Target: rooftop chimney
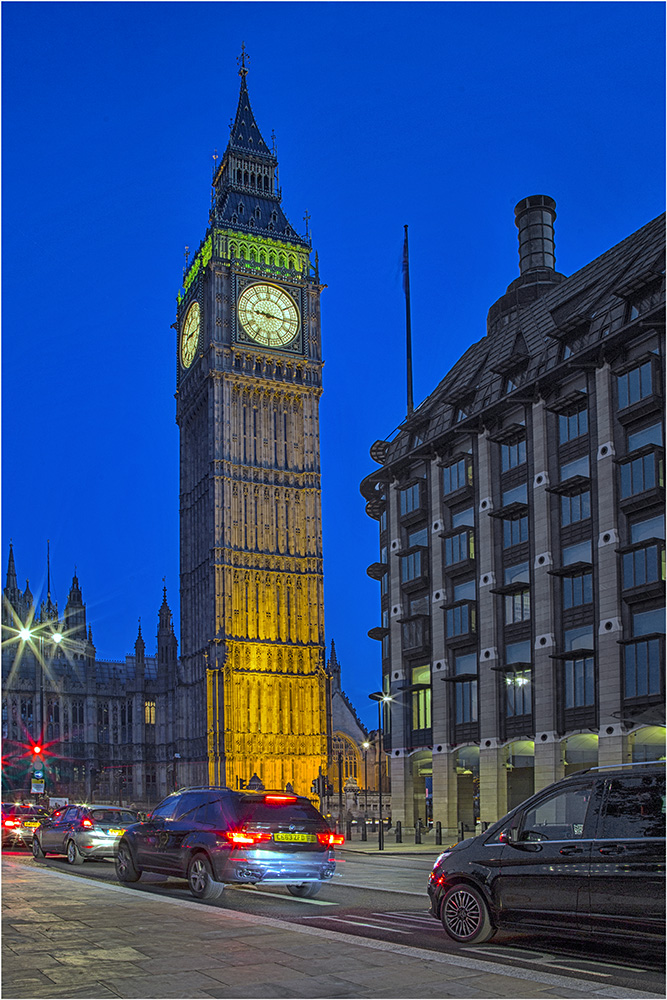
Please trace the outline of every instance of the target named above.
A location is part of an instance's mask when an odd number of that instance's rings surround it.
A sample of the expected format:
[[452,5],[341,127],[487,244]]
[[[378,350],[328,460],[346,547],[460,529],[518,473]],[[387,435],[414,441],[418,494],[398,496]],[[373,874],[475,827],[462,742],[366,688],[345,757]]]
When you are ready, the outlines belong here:
[[518,229],[520,268],[521,275],[540,269],[555,270],[554,222],[556,217],[555,200],[545,195],[534,195],[523,199],[515,207],[515,223]]

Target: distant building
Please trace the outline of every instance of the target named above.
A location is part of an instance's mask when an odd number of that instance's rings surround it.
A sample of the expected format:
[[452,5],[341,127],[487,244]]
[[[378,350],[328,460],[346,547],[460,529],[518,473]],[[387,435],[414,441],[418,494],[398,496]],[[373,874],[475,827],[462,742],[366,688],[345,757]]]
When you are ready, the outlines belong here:
[[33,762],[32,747],[36,744],[44,746],[45,795],[64,795],[76,801],[95,800],[151,805],[180,782],[174,737],[177,672],[177,643],[165,591],[158,615],[157,654],[147,657],[140,626],[133,654],[120,661],[98,661],[77,575],[73,579],[62,616],[48,594],[37,611],[28,583],[23,591],[18,588],[13,549],[10,545],[2,614],[2,682],[3,792],[31,795]]
[[379,522],[379,558],[367,571],[381,583],[381,622],[368,633],[381,643],[383,690],[393,698],[385,715],[385,746],[390,759],[393,817],[412,827],[418,818],[439,820],[450,833],[493,821],[532,792],[578,768],[665,757],[664,592],[664,216],[656,219],[568,278],[555,270],[553,199],[537,195],[520,201],[515,211],[519,237],[520,274],[488,312],[486,336],[471,346],[390,441],[376,441],[370,454],[379,467],[361,483],[368,514]]

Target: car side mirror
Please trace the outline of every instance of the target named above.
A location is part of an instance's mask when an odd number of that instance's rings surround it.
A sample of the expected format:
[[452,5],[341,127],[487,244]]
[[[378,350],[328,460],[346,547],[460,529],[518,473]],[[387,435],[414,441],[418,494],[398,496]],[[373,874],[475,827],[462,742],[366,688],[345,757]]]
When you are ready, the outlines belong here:
[[500,842],[512,845],[516,843],[517,839],[517,829],[512,827],[501,832],[499,838]]

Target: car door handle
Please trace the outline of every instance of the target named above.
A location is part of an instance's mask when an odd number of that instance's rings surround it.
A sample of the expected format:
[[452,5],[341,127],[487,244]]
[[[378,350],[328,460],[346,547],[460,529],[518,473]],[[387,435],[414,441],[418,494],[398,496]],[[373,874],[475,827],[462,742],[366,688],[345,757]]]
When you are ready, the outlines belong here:
[[570,846],[561,848],[559,853],[562,855],[569,855],[580,854],[584,853],[583,848],[576,846]]
[[625,852],[625,847],[622,845],[611,845],[613,846],[599,848],[599,853],[606,856],[613,855],[621,854]]

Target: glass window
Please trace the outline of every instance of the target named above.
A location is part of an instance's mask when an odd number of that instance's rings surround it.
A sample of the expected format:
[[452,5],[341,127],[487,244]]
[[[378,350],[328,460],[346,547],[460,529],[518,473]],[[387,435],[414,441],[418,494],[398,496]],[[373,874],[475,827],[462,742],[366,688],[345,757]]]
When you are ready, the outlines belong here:
[[588,477],[590,469],[589,462],[589,456],[587,455],[578,458],[570,462],[561,465],[560,474],[561,482],[578,475]]
[[510,718],[530,714],[532,710],[531,679],[531,670],[524,670],[505,674],[505,694],[506,716]]
[[151,819],[158,818],[168,819],[172,818],[180,798],[180,796],[170,796],[158,805],[152,812],[150,817]]
[[529,641],[525,641],[515,643],[507,644],[505,648],[505,663],[531,662],[531,646]]
[[506,585],[521,582],[529,583],[530,579],[529,563],[526,561],[506,568],[504,574],[504,581]]
[[476,613],[476,608],[467,604],[462,604],[455,607],[448,608],[446,612],[446,631],[447,637],[452,637],[469,633],[475,631]]
[[381,547],[380,554],[380,559],[381,563],[386,564],[388,556],[388,549],[386,545]]
[[402,516],[407,514],[415,510],[419,509],[420,503],[419,483],[416,483],[405,489],[400,491],[400,512]]
[[452,514],[452,528],[463,526],[474,526],[474,509],[471,507],[464,510]]
[[665,579],[665,553],[664,546],[653,544],[623,554],[622,560],[623,572],[623,588],[633,588]]
[[430,665],[411,668],[411,685],[430,685],[421,691],[412,691],[412,729],[417,730],[431,728],[431,674]]
[[562,565],[565,566],[580,562],[591,562],[592,558],[591,541],[586,541],[572,545],[563,547],[562,552]]
[[616,778],[609,781],[599,837],[605,839],[648,838],[665,838],[665,777],[657,775],[633,776],[628,775],[622,779]]
[[561,524],[564,526],[590,518],[591,514],[590,501],[590,492],[586,491],[574,496],[561,496]]
[[594,633],[592,624],[570,629],[564,631],[564,647],[566,651],[581,649],[594,649]]
[[476,583],[475,579],[456,584],[453,589],[454,601],[467,600],[474,600],[476,597]]
[[621,466],[621,497],[626,498],[640,494],[658,485],[663,486],[663,466],[662,459],[658,459],[654,452],[639,457],[631,461],[624,462]]
[[665,632],[665,608],[659,608],[657,609],[636,613],[632,615],[632,635],[637,636]]
[[472,466],[470,462],[463,458],[458,461],[443,468],[443,490],[445,495],[472,484]]
[[559,415],[559,442],[563,444],[580,436],[588,432],[588,409],[585,407],[574,413]]
[[518,486],[503,492],[502,497],[502,505],[503,507],[515,502],[523,503],[527,503],[527,484],[523,483]]
[[456,684],[456,724],[476,723],[478,717],[477,694],[477,679]]
[[156,719],[156,704],[154,700],[145,700],[144,705],[144,709],[145,725],[155,725]]
[[564,662],[565,698],[565,707],[569,709],[590,706],[594,704],[595,691],[594,682],[594,658],[590,656]]
[[421,550],[416,551],[401,557],[401,580],[404,583],[417,578],[421,576]]
[[648,444],[652,444],[661,446],[663,442],[662,424],[658,422],[650,426],[634,432],[627,435],[627,443],[628,451],[631,452]]
[[216,798],[209,798],[200,805],[197,811],[195,818],[196,822],[222,831],[226,827],[226,822],[221,801],[219,797]]
[[429,595],[425,594],[414,598],[409,601],[409,611],[410,615],[421,614],[429,614]]
[[379,528],[380,532],[384,532],[387,527],[387,514],[386,510],[383,510],[380,517],[379,524]]
[[427,546],[428,544],[428,529],[425,527],[408,534],[408,548],[416,545]]
[[526,462],[526,439],[510,443],[501,445],[502,471],[506,471],[510,469],[518,466]]
[[527,515],[516,518],[508,519],[503,519],[503,547],[506,548],[519,544],[528,540],[528,517]]
[[568,609],[592,602],[593,598],[592,573],[586,573],[576,576],[563,578],[563,608]]
[[530,619],[530,591],[526,589],[517,593],[505,596],[505,624],[508,625],[519,623]]
[[630,699],[661,694],[661,657],[660,640],[656,638],[629,644],[625,646],[625,698]]
[[550,840],[555,841],[568,840],[582,837],[588,808],[592,795],[593,786],[591,782],[586,785],[558,791],[526,811],[519,821],[519,840]]
[[453,565],[459,562],[474,558],[474,537],[472,531],[463,531],[456,535],[445,539],[445,565]]
[[652,394],[652,370],[650,361],[645,363],[618,377],[618,393],[619,409],[622,409]]
[[203,793],[199,792],[188,792],[179,797],[178,803],[173,813],[172,819],[188,822],[194,820],[194,816],[202,802]]
[[648,519],[634,523],[630,527],[631,542],[639,542],[651,538],[665,538],[665,521],[663,515],[659,515]]
[[456,675],[467,674],[477,674],[477,653],[469,653],[455,656],[454,662]]

